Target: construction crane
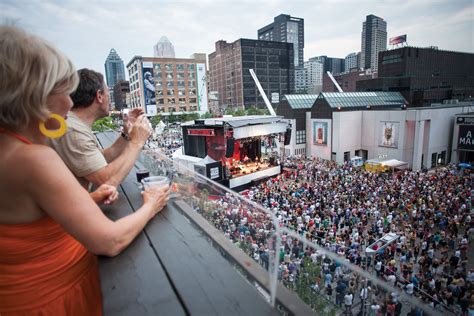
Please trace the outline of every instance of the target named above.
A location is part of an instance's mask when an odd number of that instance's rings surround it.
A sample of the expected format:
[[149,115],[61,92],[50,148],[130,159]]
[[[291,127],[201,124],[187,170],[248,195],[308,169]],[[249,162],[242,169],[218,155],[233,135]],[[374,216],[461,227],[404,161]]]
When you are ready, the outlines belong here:
[[327,74],[331,80],[338,90],[338,92],[343,92],[342,88],[339,85],[335,79],[330,71],[327,71]]
[[259,81],[253,69],[249,69],[249,71],[252,77],[256,84],[259,91],[262,96],[267,107],[271,116],[276,116],[276,112],[274,110]]

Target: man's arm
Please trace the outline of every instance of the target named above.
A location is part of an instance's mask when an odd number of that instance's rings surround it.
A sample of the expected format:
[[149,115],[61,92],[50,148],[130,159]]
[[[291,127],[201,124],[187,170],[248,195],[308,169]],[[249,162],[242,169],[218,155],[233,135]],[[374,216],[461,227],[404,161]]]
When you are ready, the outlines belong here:
[[[109,163],[116,159],[122,152],[125,148],[127,144],[129,139],[128,140],[121,135],[117,139],[110,147],[104,149],[103,153],[106,160]],[[134,124],[137,122],[138,118],[144,114],[143,109],[139,108],[135,108],[130,111],[123,119],[123,131],[122,131],[124,135],[129,138]]]
[[125,149],[129,141],[126,140],[123,136],[119,136],[114,143],[103,151],[104,156],[107,162],[110,163],[116,159]]
[[[96,185],[107,184],[118,186],[128,174],[133,166],[145,142],[151,134],[151,128],[148,119],[144,116],[140,116],[132,127],[130,134],[130,141],[124,141],[125,145],[117,157],[106,166],[85,176],[86,179]],[[119,143],[116,148],[123,145]],[[110,147],[114,147],[115,144]],[[119,142],[123,141],[115,141]]]
[[120,155],[106,166],[92,173],[85,176],[86,179],[91,182],[95,185],[98,186],[102,184],[109,184],[114,186],[118,186],[128,174],[132,168],[144,144],[132,142],[127,142],[129,143],[125,146]]

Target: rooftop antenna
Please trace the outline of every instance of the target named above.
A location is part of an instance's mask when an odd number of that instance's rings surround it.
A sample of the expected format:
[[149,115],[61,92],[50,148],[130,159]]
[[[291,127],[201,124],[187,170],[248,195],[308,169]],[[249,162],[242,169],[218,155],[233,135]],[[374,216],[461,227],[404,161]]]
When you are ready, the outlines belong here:
[[249,71],[252,77],[256,84],[259,91],[263,98],[268,110],[269,110],[270,115],[275,116],[276,116],[276,113],[268,99],[257,77],[253,69],[249,69]]
[[330,71],[327,71],[327,74],[331,80],[338,90],[338,92],[343,92],[342,88],[339,85],[335,79]]

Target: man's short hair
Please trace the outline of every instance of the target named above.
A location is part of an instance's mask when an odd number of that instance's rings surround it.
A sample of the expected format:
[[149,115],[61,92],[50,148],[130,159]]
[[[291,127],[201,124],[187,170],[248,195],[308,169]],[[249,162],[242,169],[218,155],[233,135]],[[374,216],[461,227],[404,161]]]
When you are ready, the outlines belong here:
[[71,94],[71,98],[73,102],[73,108],[85,108],[90,106],[93,102],[96,96],[98,90],[103,90],[105,86],[103,74],[90,69],[85,68],[78,70],[79,84],[76,90]]

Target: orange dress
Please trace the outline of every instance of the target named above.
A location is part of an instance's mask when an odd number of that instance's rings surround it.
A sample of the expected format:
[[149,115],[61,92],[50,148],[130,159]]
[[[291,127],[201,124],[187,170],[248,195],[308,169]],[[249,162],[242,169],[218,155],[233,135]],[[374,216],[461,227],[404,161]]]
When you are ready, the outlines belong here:
[[89,252],[50,217],[45,217],[32,223],[10,225],[0,224],[0,316],[21,315],[102,315],[102,300],[99,279],[97,257]]

